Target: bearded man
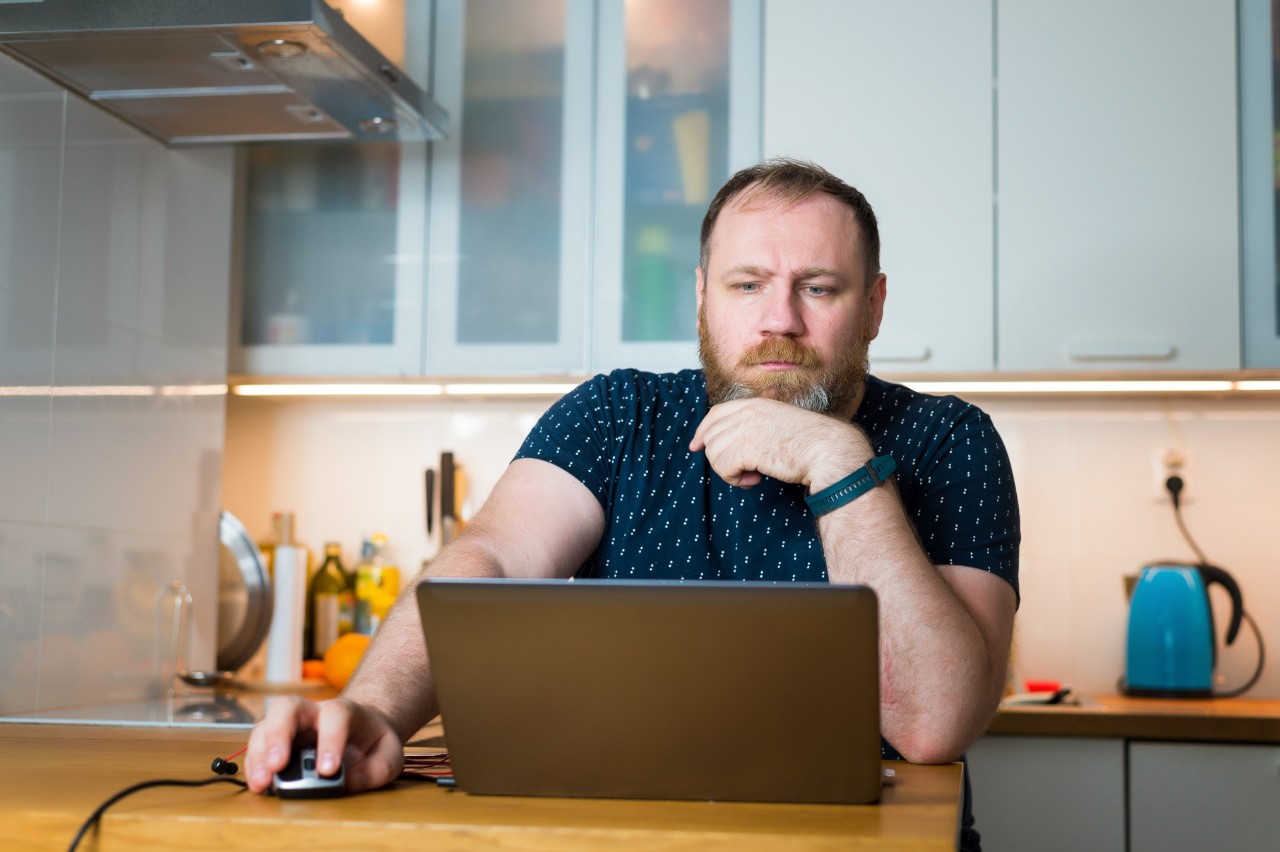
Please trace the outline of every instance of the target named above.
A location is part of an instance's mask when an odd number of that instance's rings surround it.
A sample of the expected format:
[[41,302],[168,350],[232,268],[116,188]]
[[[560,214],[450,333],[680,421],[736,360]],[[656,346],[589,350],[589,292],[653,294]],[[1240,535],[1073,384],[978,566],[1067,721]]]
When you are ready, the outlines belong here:
[[[776,159],[738,172],[716,195],[703,222],[701,258],[696,272],[699,348],[704,369],[663,375],[627,370],[591,379],[559,401],[541,419],[467,531],[433,562],[432,575],[794,581],[864,584],[876,590],[880,604],[882,732],[886,756],[921,762],[955,761],[986,727],[1003,688],[1017,598],[1018,508],[1007,454],[987,415],[954,397],[931,398],[868,375],[868,347],[879,331],[886,294],[875,214],[862,194],[814,164]],[[318,706],[301,700],[276,703],[249,740],[249,784],[260,793],[284,762],[294,728],[318,728],[320,772],[334,771],[346,748],[348,790],[374,789],[397,776],[403,743],[437,712],[417,611],[410,599],[391,613],[342,697]]]

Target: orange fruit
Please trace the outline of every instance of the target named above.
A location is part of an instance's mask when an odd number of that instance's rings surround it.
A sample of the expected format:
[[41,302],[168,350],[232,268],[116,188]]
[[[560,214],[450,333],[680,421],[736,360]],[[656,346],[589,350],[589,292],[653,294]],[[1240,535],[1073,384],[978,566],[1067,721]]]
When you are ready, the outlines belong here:
[[370,641],[370,636],[357,633],[348,633],[338,638],[326,651],[323,660],[325,681],[337,688],[343,688],[349,680]]
[[305,659],[302,665],[302,676],[304,680],[321,680],[325,678],[325,667],[322,660],[314,659]]

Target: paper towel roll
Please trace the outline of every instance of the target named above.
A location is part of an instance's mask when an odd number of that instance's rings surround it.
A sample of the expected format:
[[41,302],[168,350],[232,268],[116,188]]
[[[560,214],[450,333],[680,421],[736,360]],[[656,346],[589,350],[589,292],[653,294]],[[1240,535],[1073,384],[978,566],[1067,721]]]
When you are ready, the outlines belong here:
[[306,595],[306,554],[302,549],[289,545],[276,545],[273,559],[273,614],[267,645],[265,680],[274,683],[294,683],[302,680],[303,641]]

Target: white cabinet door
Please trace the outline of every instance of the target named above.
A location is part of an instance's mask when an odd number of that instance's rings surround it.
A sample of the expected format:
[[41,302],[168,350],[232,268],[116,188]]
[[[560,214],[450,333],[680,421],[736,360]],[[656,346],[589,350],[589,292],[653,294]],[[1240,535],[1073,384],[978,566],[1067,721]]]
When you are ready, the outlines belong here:
[[[229,360],[231,372],[277,375],[413,376],[421,373],[428,147],[427,143],[373,143],[287,143],[244,146],[239,186],[242,199],[236,282],[233,288]],[[351,2],[352,21],[383,43],[378,46],[420,84],[429,79],[431,5],[423,3],[367,9]]]
[[598,371],[627,366],[656,371],[696,367],[695,269],[698,263],[700,226],[710,200],[731,173],[760,159],[760,0],[611,0],[599,4],[597,51],[598,70],[592,348],[591,364]]
[[1134,742],[1129,745],[1130,852],[1178,852],[1182,850],[1232,850],[1236,852],[1270,852],[1280,847],[1280,746],[1180,743]]
[[1125,759],[1124,740],[1074,737],[986,736],[976,742],[967,755],[972,791],[975,822],[985,852],[1020,852],[1033,849],[1042,852],[1092,850],[1096,852],[1122,852],[1125,848]]
[[585,306],[590,235],[593,44],[593,12],[591,0],[468,0],[440,0],[437,16],[435,95],[450,114],[453,130],[448,138],[433,145],[425,372],[445,375],[575,373],[585,370]]
[[794,156],[813,160],[863,191],[877,213],[882,241],[881,263],[888,280],[888,297],[880,336],[869,352],[877,372],[989,371],[994,367],[992,151],[993,137],[992,72],[992,4],[986,0],[847,0],[772,0],[766,4],[764,63],[764,149],[766,156]]
[[1095,369],[1231,369],[1240,367],[1235,1],[1217,0],[1170,4],[1164,0],[1081,0],[1053,3],[1040,0],[999,0],[997,18],[997,218],[998,368],[1003,371]]
[[1240,0],[1239,15],[1241,134],[1241,180],[1244,367],[1248,369],[1280,368],[1280,279],[1277,275],[1277,246],[1280,236],[1276,226],[1278,199],[1275,142],[1278,125],[1275,104],[1277,59],[1280,55],[1280,45],[1273,43],[1273,4],[1268,0]]

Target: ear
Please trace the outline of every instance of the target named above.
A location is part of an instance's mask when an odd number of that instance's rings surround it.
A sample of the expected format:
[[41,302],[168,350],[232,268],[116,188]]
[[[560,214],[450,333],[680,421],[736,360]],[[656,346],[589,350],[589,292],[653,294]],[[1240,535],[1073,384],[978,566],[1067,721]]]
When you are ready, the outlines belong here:
[[878,335],[883,316],[883,311],[887,293],[887,276],[881,271],[876,277],[868,288],[864,307],[867,312],[867,322],[868,340],[874,340]]
[[695,267],[695,302],[697,310],[701,313],[704,297],[706,284],[703,271],[700,265]]

